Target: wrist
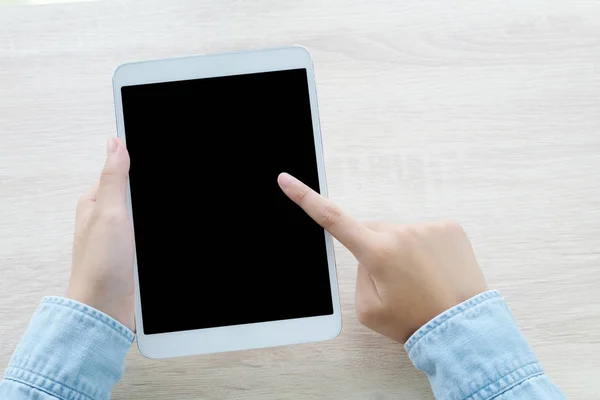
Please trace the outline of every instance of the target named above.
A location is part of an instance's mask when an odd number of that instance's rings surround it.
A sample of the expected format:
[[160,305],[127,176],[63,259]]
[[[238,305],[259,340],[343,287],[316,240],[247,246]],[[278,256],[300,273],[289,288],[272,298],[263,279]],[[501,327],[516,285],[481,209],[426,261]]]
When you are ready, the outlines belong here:
[[133,316],[133,297],[125,299],[110,299],[105,295],[98,293],[92,288],[84,288],[70,284],[65,297],[90,307],[103,313],[115,320],[131,331],[135,333],[135,322]]
[[26,385],[48,394],[53,398],[67,399],[101,399],[108,398],[112,388],[123,374],[125,357],[135,336],[129,329],[103,313],[77,301],[60,297],[46,297],[42,301],[14,353],[6,370],[6,378]]
[[435,397],[454,398],[494,398],[510,387],[518,384],[542,372],[535,355],[518,328],[505,302],[497,291],[485,291],[451,308],[427,323],[409,338],[404,347],[416,367],[428,375]]

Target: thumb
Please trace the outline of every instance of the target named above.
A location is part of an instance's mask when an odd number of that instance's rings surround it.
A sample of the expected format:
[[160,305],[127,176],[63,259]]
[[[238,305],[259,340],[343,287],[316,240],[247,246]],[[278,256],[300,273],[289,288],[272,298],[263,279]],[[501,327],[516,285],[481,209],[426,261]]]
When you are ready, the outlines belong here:
[[128,152],[125,145],[120,139],[113,137],[108,140],[107,147],[107,154],[105,164],[101,174],[98,190],[96,197],[97,203],[110,206],[117,206],[125,204],[127,197],[127,186],[130,161]]

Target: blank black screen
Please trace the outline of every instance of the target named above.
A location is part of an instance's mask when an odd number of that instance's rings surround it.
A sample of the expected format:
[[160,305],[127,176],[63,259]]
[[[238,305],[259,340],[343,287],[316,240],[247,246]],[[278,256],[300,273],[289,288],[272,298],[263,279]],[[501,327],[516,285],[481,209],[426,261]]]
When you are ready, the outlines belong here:
[[131,158],[130,182],[144,333],[152,334],[333,314],[324,231],[307,216],[281,192],[276,180],[280,172],[289,172],[317,191],[319,187],[306,69],[291,70],[121,87],[127,147]]

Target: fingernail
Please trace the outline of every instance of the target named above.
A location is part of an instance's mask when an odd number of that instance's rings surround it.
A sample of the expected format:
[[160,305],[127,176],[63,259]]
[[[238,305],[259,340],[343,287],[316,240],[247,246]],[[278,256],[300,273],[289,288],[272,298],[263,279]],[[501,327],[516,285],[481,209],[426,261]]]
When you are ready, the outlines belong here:
[[279,182],[280,186],[284,188],[289,188],[287,187],[291,186],[294,181],[294,178],[290,175],[286,173],[282,173],[279,177]]
[[115,154],[117,150],[118,146],[118,144],[117,139],[113,137],[108,139],[107,148],[107,154]]

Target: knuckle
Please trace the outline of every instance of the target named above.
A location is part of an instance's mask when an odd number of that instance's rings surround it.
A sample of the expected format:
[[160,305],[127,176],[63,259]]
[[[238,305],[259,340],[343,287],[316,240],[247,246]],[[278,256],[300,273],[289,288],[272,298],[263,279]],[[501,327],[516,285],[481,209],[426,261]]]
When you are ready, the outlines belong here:
[[115,224],[121,223],[128,220],[128,211],[119,207],[104,207],[96,210],[96,219],[104,224],[110,225]]
[[435,230],[440,232],[443,233],[448,233],[452,234],[464,232],[464,230],[461,225],[457,222],[453,220],[443,220],[435,223],[434,228]]
[[326,229],[327,229],[333,226],[338,222],[341,217],[341,210],[335,206],[327,205],[322,211],[320,215],[319,220],[320,224]]
[[100,186],[104,186],[109,183],[114,179],[115,173],[111,168],[104,168],[101,173],[99,183]]
[[373,305],[365,301],[361,301],[357,300],[356,305],[356,314],[358,321],[362,324],[366,326],[371,326],[376,325],[381,313],[379,307]]
[[382,221],[376,220],[372,220],[368,221],[364,221],[363,224],[366,227],[374,231],[384,231],[388,229],[392,225]]
[[295,194],[295,199],[296,203],[301,204],[305,201],[306,197],[310,191],[310,189],[306,186],[302,186],[304,187],[300,187],[296,195]]
[[375,230],[378,226],[378,221],[372,220],[368,220],[366,221],[362,221],[362,224],[366,227],[370,229]]
[[442,222],[446,230],[455,231],[463,231],[463,228],[457,221],[453,220],[447,220]]
[[356,307],[356,314],[358,321],[364,325],[369,325],[369,322],[372,321],[373,317],[373,312],[371,308],[367,306],[364,302],[357,302]]
[[115,181],[118,181],[122,179],[127,177],[127,169],[123,169],[118,166],[114,166],[105,166],[101,172],[100,177],[99,186],[105,186],[110,184]]
[[403,243],[405,243],[407,248],[410,249],[426,240],[430,236],[431,230],[431,224],[416,224],[414,225],[406,226],[403,231],[401,235],[401,239]]

